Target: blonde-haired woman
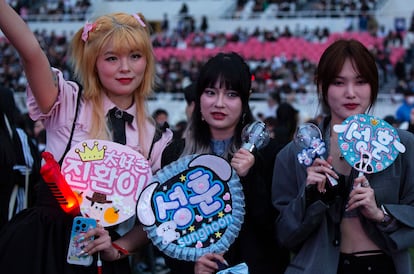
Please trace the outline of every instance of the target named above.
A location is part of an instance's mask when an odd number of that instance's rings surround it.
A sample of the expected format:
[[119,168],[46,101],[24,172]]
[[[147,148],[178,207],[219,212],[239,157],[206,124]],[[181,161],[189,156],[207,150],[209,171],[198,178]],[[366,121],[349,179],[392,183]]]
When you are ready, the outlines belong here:
[[[150,36],[149,26],[142,14],[115,13],[101,16],[92,22],[88,22],[74,36],[71,46],[72,60],[76,78],[79,83],[64,79],[62,72],[51,67],[47,58],[33,34],[24,22],[6,2],[2,0],[0,4],[0,28],[19,53],[29,85],[27,102],[30,116],[34,120],[40,120],[44,123],[47,133],[46,150],[52,153],[56,159],[62,159],[65,153],[66,144],[76,144],[86,139],[93,138],[117,141],[128,146],[144,155],[149,161],[154,172],[160,168],[161,153],[172,137],[172,132],[159,133],[147,112],[145,101],[153,90],[155,71],[154,57]],[[39,188],[38,203],[35,207],[21,213],[6,226],[0,239],[1,250],[8,250],[0,255],[0,264],[11,273],[96,273],[96,262],[89,267],[76,266],[66,263],[66,255],[72,221],[72,217],[61,211],[46,185],[42,183]],[[110,233],[101,227],[91,230],[87,236],[94,235],[96,239],[84,249],[85,253],[95,254],[99,251],[104,262],[103,273],[130,273],[128,260],[117,260],[126,256],[126,251],[130,252],[147,242],[146,235],[140,227],[136,226],[119,240],[116,234]],[[125,135],[116,140],[120,132],[112,129],[108,116],[110,111],[122,111],[133,120],[125,123]],[[110,243],[116,240],[117,247],[122,247],[121,252]],[[23,257],[26,263],[20,263]],[[117,261],[112,264],[107,261]]]

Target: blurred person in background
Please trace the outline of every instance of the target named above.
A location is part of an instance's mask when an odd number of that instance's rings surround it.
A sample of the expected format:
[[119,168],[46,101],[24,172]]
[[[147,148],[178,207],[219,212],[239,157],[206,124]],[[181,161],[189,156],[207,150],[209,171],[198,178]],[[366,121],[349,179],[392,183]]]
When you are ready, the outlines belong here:
[[276,119],[275,124],[273,128],[273,138],[279,143],[284,146],[292,140],[295,132],[298,125],[299,119],[299,113],[290,103],[284,102],[279,105],[276,112]]
[[13,91],[6,88],[0,88],[0,175],[1,179],[0,186],[0,229],[9,221],[8,220],[23,209],[33,205],[35,197],[34,192],[34,188],[39,180],[40,154],[35,145],[23,129],[18,127],[17,122],[20,113],[16,106]]

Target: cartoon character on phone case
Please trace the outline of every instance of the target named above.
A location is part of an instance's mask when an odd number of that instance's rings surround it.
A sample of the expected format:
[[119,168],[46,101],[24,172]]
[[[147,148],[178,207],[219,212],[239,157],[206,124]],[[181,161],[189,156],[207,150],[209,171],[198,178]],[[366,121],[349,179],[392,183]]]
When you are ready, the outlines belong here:
[[68,249],[67,262],[71,264],[82,265],[87,266],[92,265],[93,257],[89,255],[83,254],[82,253],[83,248],[87,245],[89,241],[93,240],[93,238],[86,240],[80,241],[81,237],[89,230],[96,227],[97,224],[95,219],[82,217],[75,217],[73,221],[69,247]]

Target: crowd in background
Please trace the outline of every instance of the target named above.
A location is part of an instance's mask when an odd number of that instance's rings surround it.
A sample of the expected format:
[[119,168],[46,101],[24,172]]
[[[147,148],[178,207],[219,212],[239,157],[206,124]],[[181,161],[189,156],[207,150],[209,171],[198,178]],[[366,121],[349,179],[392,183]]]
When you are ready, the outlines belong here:
[[267,16],[278,17],[278,18],[295,16],[299,14],[302,16],[309,16],[325,17],[327,16],[334,17],[347,16],[345,17],[360,16],[366,16],[371,11],[375,10],[382,1],[374,0],[354,0],[350,1],[346,0],[326,0],[322,1],[308,0],[256,0],[252,1],[244,0],[238,0],[235,15],[236,18],[246,16],[246,13],[253,17],[258,17],[264,14]]
[[[326,0],[322,1],[308,0],[256,0],[252,1],[244,0],[237,0],[233,18],[240,17],[242,12],[248,10],[255,14],[260,14],[270,10],[273,16],[294,16],[295,12],[310,11],[317,14],[311,14],[322,17],[330,15],[330,12],[341,12],[335,15],[348,16],[354,16],[364,12],[375,10],[379,3],[384,2],[379,0],[354,0],[350,1],[346,0]],[[26,0],[10,0],[9,2],[12,7],[26,19],[35,20],[59,20],[63,21],[72,20],[83,20],[85,15],[87,14],[91,6],[91,1],[87,0],[44,0],[40,1]],[[188,7],[183,0],[182,12]]]
[[[288,28],[279,34],[277,29],[271,33],[256,29],[252,34],[242,30],[237,30],[233,33],[228,34],[222,33],[207,33],[194,32],[184,38],[176,31],[153,33],[153,40],[154,48],[172,48],[182,47],[185,42],[185,48],[202,47],[200,48],[211,47],[219,48],[229,43],[237,41],[242,43],[254,38],[264,43],[269,42],[277,43],[277,40],[283,37],[302,37],[317,44],[317,40],[327,39],[331,34],[327,31],[320,37],[318,29],[311,33],[307,30],[299,31],[293,31]],[[289,83],[289,89],[302,91],[306,91],[313,82],[312,75],[315,63],[311,60],[297,57],[291,58],[281,55],[276,55],[271,59],[247,58],[253,74],[255,86],[253,92],[262,93],[267,93],[279,85]],[[371,50],[376,56],[384,82],[388,81],[386,76],[395,74],[394,70],[397,70],[398,79],[404,80],[407,76],[411,77],[410,73],[411,63],[406,60],[412,58],[412,41],[405,41],[405,37],[412,39],[412,28],[405,35],[400,38],[391,33],[379,40],[383,42]],[[159,79],[159,86],[157,91],[172,92],[182,92],[184,86],[196,78],[198,69],[204,61],[196,57],[192,58],[180,58],[173,56],[165,56],[158,59],[157,68]],[[67,75],[71,76],[70,65],[67,55],[69,46],[68,41],[71,37],[72,33],[57,34],[53,32],[49,33],[43,30],[38,30],[35,34],[47,54],[52,65],[59,68]],[[0,45],[1,53],[0,80],[4,85],[18,92],[25,90],[26,81],[17,55],[14,49],[5,39],[0,39]],[[390,59],[391,47],[405,47],[408,53],[394,64]]]
[[91,1],[87,0],[48,0],[40,1],[26,0],[22,0],[18,1],[10,0],[9,2],[12,7],[19,13],[21,17],[27,21],[84,21],[85,17],[88,13],[90,9],[91,5]]
[[[254,39],[260,43],[277,43],[281,39],[298,37],[308,42],[316,44],[326,42],[338,33],[330,33],[328,28],[305,29],[291,28],[287,26],[283,29],[266,30],[258,27],[252,32],[242,29],[237,29],[233,33],[213,32],[208,31],[208,17],[204,17],[197,25],[184,1],[183,6],[178,13],[182,15],[176,26],[170,26],[167,13],[161,23],[161,30],[152,34],[154,50],[159,50],[175,48],[181,50],[200,48],[223,48],[230,43],[246,43]],[[354,33],[368,34],[378,41],[371,49],[376,58],[380,73],[381,86],[381,93],[398,93],[402,96],[407,90],[414,93],[414,53],[414,17],[405,31],[387,30],[382,26],[375,24],[373,28],[367,28],[367,25],[359,24],[359,30],[348,30]],[[281,54],[271,58],[245,57],[252,73],[252,87],[253,93],[260,94],[265,98],[271,98],[277,96],[281,102],[288,101],[297,94],[306,94],[314,91],[313,76],[316,62],[305,57],[293,56],[285,56]],[[156,55],[158,61],[156,65],[157,77],[156,92],[180,93],[197,79],[199,68],[204,64],[205,59],[194,56],[187,58],[171,55]],[[73,74],[68,56],[69,42],[74,33],[64,32],[60,34],[43,30],[36,30],[35,34],[46,53],[52,66],[61,70],[68,80]],[[4,38],[0,38],[0,81],[4,87],[9,88],[17,92],[25,92],[27,82],[18,56],[15,50]],[[81,7],[85,12],[90,5],[90,1],[44,1],[37,2],[29,13],[35,14],[41,11],[50,14],[61,14],[77,12]],[[344,9],[353,7],[363,11],[373,10],[379,1],[297,1],[284,1],[302,8],[315,9],[316,2],[321,3],[322,9],[334,7]],[[265,10],[272,4],[284,5],[283,1],[255,1]],[[392,50],[396,48],[403,49],[403,53],[396,61],[390,58]],[[30,1],[12,1],[17,11],[28,5]],[[237,1],[240,8],[247,6],[247,1]],[[273,109],[273,115],[264,113],[263,116],[277,116]]]

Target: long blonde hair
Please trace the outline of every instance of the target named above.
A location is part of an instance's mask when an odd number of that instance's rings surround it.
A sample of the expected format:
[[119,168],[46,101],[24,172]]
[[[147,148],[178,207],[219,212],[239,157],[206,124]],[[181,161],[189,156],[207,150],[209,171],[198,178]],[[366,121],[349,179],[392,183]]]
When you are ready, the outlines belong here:
[[147,145],[142,143],[147,141],[144,137],[147,130],[146,125],[149,117],[146,104],[146,100],[153,92],[155,81],[155,61],[150,33],[149,25],[141,13],[133,15],[125,13],[114,13],[98,17],[94,22],[88,23],[74,35],[71,45],[71,52],[72,62],[76,78],[82,85],[84,90],[83,95],[84,99],[91,102],[93,107],[92,112],[92,125],[90,131],[90,138],[109,139],[102,99],[101,95],[103,87],[96,70],[96,62],[100,54],[103,47],[109,42],[111,42],[115,51],[124,52],[139,50],[146,59],[147,64],[142,82],[134,93],[134,101],[136,105],[136,120],[141,146],[146,154]]

